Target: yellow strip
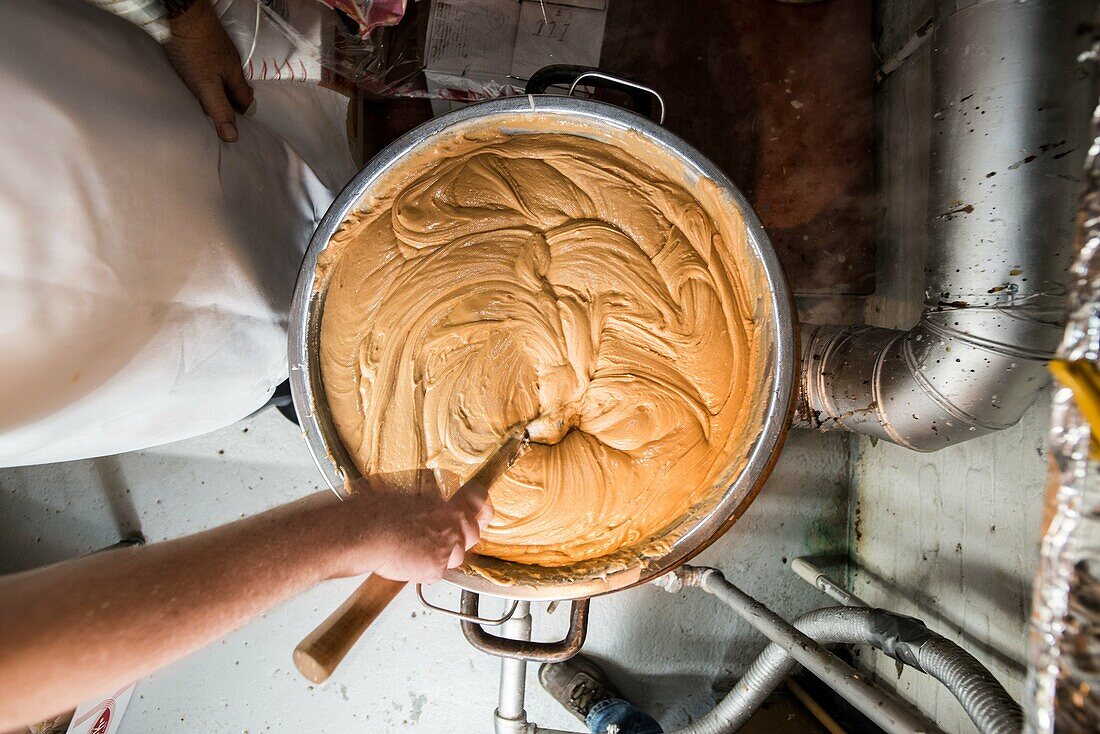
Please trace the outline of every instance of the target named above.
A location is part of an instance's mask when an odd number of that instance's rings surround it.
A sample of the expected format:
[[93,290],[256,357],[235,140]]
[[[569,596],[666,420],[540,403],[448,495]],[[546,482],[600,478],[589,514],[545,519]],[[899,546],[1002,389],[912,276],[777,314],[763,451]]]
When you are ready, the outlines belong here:
[[1093,362],[1082,360],[1069,362],[1062,360],[1053,360],[1049,366],[1051,371],[1058,381],[1072,390],[1079,409],[1090,425],[1091,436],[1090,457],[1095,460],[1100,460],[1100,407],[1100,371]]

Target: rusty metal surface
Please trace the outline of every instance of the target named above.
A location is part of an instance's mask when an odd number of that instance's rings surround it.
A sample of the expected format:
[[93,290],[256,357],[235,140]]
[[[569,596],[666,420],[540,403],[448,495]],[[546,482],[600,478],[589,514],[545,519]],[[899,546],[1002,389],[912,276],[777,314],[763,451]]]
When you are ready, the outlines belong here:
[[874,290],[873,186],[871,149],[873,133],[872,84],[875,61],[871,38],[871,3],[867,0],[836,0],[810,5],[788,5],[762,0],[678,3],[674,14],[662,0],[611,0],[600,67],[637,78],[661,91],[669,105],[666,126],[716,163],[743,190],[765,226],[796,293],[868,294]]
[[[871,0],[836,0],[808,5],[786,5],[768,0],[748,0],[733,3],[710,0],[678,4],[673,14],[664,0],[610,0],[600,67],[652,86],[667,99],[667,127],[711,159],[744,192],[766,228],[796,294],[868,294],[875,288],[872,82],[876,62],[871,36]],[[364,100],[357,110],[358,150],[363,162],[395,138],[431,117],[430,104],[424,99]]]

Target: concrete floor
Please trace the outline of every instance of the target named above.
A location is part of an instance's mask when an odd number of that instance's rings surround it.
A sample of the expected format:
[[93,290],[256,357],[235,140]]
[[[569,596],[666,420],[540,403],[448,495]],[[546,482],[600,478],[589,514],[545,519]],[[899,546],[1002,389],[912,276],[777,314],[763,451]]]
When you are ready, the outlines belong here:
[[[465,643],[455,621],[422,609],[412,593],[402,594],[328,684],[319,687],[307,684],[293,667],[289,655],[296,642],[345,598],[359,580],[328,582],[276,608],[237,632],[140,682],[122,724],[121,734],[156,732],[376,731],[415,732],[490,731],[497,686],[498,663]],[[141,529],[153,543],[234,520],[323,487],[297,429],[272,410],[255,418],[196,439],[151,450],[102,459],[0,471],[0,573],[21,570],[83,554],[117,541],[126,530]],[[763,639],[699,591],[675,595],[648,587],[594,600],[587,652],[605,659],[628,696],[644,703],[668,727],[704,713],[764,645]],[[698,560],[716,566],[785,616],[826,604],[827,600],[788,571],[790,557],[843,552],[847,541],[847,438],[794,432],[768,485],[742,519]],[[532,669],[529,679],[530,719],[547,726],[577,725],[538,688]],[[541,604],[535,618],[536,637],[564,630],[564,608],[548,619]],[[428,591],[434,600],[456,604],[456,590],[441,585]]]
[[[1023,700],[1032,581],[1037,564],[1047,460],[1046,439],[1050,416],[1049,391],[1045,391],[1020,422],[1012,428],[930,454],[918,454],[884,442],[873,447],[868,439],[857,439],[852,468],[853,530],[851,557],[859,566],[852,588],[868,602],[923,619],[930,627],[968,650],[994,674],[1016,700]],[[859,666],[930,714],[947,733],[973,732],[973,725],[954,698],[932,678],[908,669],[899,674],[892,659],[864,650]]]

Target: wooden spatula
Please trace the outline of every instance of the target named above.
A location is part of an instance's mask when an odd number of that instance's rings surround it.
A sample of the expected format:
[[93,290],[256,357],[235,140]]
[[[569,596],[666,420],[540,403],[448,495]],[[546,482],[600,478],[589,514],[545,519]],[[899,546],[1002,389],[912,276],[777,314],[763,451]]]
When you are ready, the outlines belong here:
[[[353,646],[386,607],[407,584],[371,575],[359,586],[345,602],[299,643],[293,653],[294,663],[305,678],[319,685],[328,679]],[[529,447],[530,439],[524,426],[511,430],[501,445],[460,489],[458,494],[473,491],[487,492],[489,487],[502,476]]]

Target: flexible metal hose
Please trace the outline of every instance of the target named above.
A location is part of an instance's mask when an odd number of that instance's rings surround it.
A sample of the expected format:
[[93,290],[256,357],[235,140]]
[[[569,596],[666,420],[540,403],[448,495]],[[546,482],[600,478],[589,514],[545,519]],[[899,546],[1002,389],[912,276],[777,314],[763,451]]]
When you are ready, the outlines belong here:
[[918,658],[921,669],[941,682],[959,701],[979,730],[985,733],[1016,734],[1022,730],[1023,716],[1019,706],[983,665],[961,647],[941,636],[935,635],[921,645],[918,651]]
[[[764,701],[798,664],[779,646],[772,643],[755,659],[746,672],[729,693],[704,717],[683,728],[677,730],[675,734],[722,734],[739,730]],[[843,608],[819,610],[805,614],[793,623],[797,629],[822,644],[833,644],[863,641],[867,627],[865,618],[869,608]],[[837,614],[850,611],[863,614]]]
[[[879,609],[851,607],[837,607],[808,612],[793,623],[797,629],[822,644],[857,644],[873,646],[931,675],[944,684],[960,702],[982,734],[1018,734],[1023,726],[1020,708],[986,668],[960,647],[928,629],[919,621]],[[674,734],[722,734],[739,730],[773,690],[791,673],[797,663],[779,646],[772,643],[759,655],[733,689],[711,712],[698,721],[678,730]]]

